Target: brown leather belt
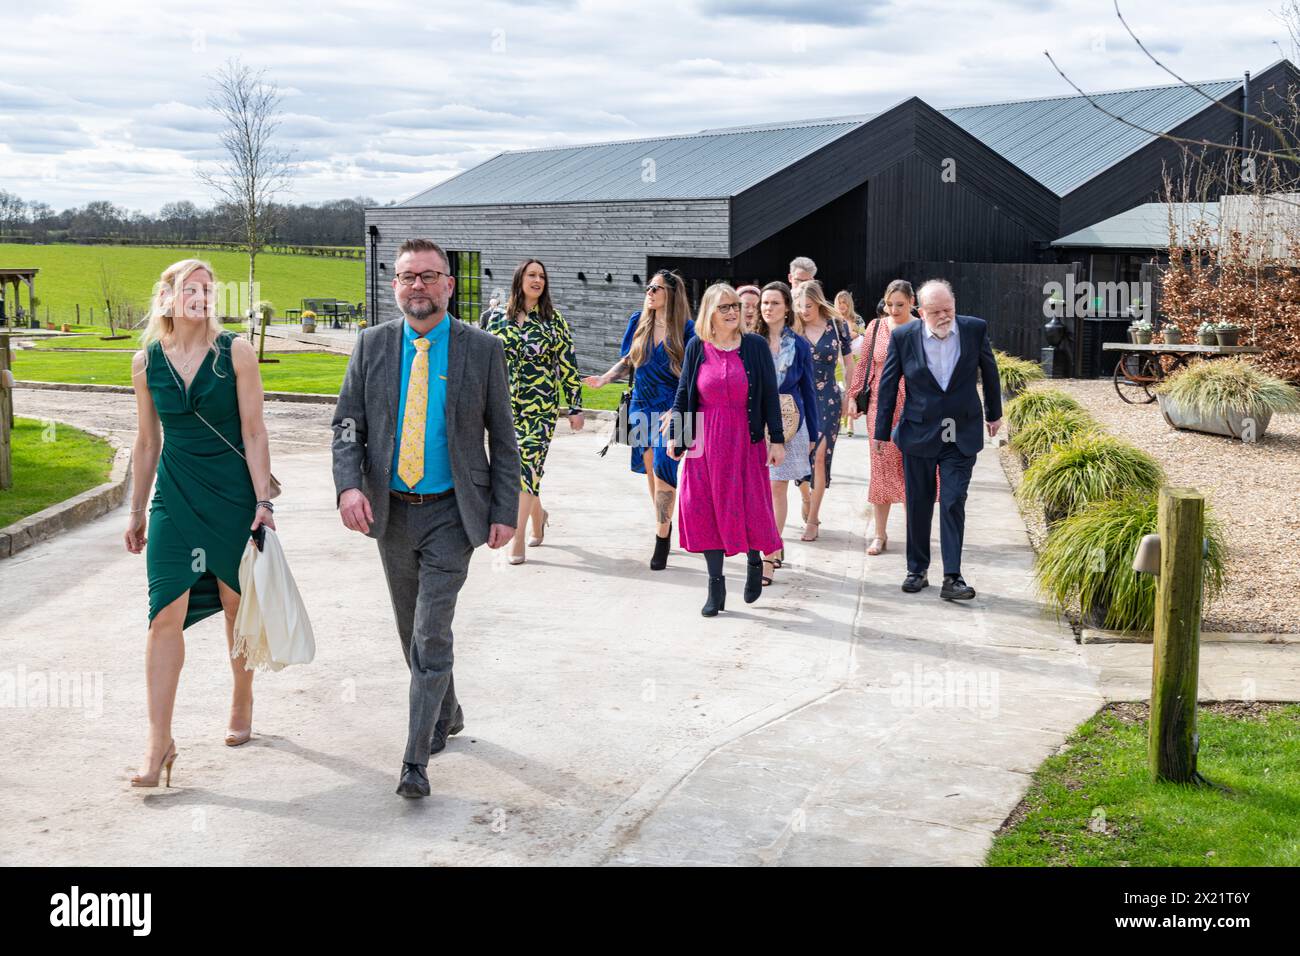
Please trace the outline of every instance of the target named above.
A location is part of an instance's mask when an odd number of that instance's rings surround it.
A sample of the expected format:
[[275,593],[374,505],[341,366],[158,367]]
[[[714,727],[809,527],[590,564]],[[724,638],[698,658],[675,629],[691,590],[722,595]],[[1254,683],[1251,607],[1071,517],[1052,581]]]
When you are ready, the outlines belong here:
[[418,505],[438,501],[454,495],[455,491],[454,488],[439,493],[425,494],[405,492],[390,488],[390,496],[412,504]]

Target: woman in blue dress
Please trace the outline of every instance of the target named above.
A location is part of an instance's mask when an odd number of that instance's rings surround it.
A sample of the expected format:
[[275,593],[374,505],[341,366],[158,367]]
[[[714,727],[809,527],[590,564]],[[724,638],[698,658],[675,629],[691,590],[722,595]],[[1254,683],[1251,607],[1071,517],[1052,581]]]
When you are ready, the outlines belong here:
[[602,375],[585,377],[584,384],[598,389],[630,373],[633,383],[629,411],[629,438],[631,446],[631,471],[646,475],[656,522],[656,542],[650,565],[652,570],[664,570],[670,548],[673,514],[676,501],[678,463],[668,456],[661,421],[672,409],[686,345],[695,334],[684,280],[674,272],[660,269],[647,284],[642,310],[631,314],[621,345],[619,361]]

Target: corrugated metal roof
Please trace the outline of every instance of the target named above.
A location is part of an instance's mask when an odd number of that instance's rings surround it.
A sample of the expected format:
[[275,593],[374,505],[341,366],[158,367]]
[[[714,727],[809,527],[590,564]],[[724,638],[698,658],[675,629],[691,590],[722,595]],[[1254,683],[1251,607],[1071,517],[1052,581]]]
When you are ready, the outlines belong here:
[[[1106,115],[1081,96],[1068,96],[945,109],[943,114],[1057,194],[1063,196],[1156,138]],[[1111,113],[1151,130],[1167,132],[1212,104],[1204,95],[1177,84],[1095,94],[1091,98]],[[1242,80],[1223,80],[1197,84],[1215,100],[1242,86]]]
[[1155,250],[1167,248],[1169,236],[1169,219],[1171,208],[1180,232],[1186,237],[1194,221],[1203,220],[1216,230],[1220,215],[1219,204],[1212,201],[1201,203],[1146,203],[1054,241],[1052,245],[1056,247],[1076,247]]
[[[459,205],[662,199],[730,198],[873,119],[877,114],[704,130],[694,134],[502,153],[403,202],[402,206]],[[1152,141],[1154,137],[1106,115],[1080,95],[1032,99],[945,109],[940,112],[1058,195],[1067,193]],[[1092,94],[1094,99],[1112,113],[1147,128],[1165,133],[1210,105],[1204,95],[1178,84]],[[1241,79],[1198,83],[1208,96],[1218,98],[1241,86]],[[647,158],[654,161],[653,176],[645,176]]]
[[502,153],[400,204],[410,206],[717,198],[732,197],[840,137],[863,123],[861,119],[836,122],[807,121],[761,129],[748,129]]

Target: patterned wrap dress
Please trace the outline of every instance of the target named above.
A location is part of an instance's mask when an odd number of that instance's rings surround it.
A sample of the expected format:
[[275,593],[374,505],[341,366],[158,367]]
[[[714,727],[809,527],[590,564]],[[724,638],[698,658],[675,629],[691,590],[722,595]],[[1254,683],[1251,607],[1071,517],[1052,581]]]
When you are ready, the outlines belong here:
[[[826,488],[831,484],[832,459],[841,424],[843,404],[843,393],[836,379],[836,368],[843,356],[851,354],[852,344],[847,324],[838,320],[829,323],[816,343],[810,343],[813,358],[814,384],[823,435],[826,441],[825,472]],[[812,472],[806,479],[799,479],[798,483],[812,482],[815,469],[816,446],[809,450],[809,462]]]
[[147,530],[146,561],[149,586],[149,621],[188,589],[190,593],[183,629],[222,610],[217,579],[239,593],[239,567],[256,509],[256,496],[245,460],[234,370],[230,350],[235,334],[225,331],[216,338],[217,354],[206,353],[188,389],[178,371],[172,368],[159,342],[152,343],[147,351],[146,382],[164,432]]
[[488,316],[486,330],[501,339],[505,353],[516,436],[521,460],[521,486],[524,493],[539,495],[544,464],[554,432],[562,395],[567,402],[571,414],[581,411],[581,385],[570,326],[557,309],[550,321],[543,320],[535,308],[520,325],[503,311]]
[[[632,446],[631,451],[631,471],[645,475],[644,452],[649,449],[653,451],[653,469],[655,476],[676,489],[678,482],[678,462],[667,456],[665,442],[659,431],[659,424],[662,414],[672,409],[680,374],[673,372],[671,360],[664,342],[654,346],[643,365],[635,369],[629,411],[638,430],[635,434],[644,434],[650,444]],[[639,310],[631,315],[621,346],[620,355],[629,355],[641,315]],[[683,349],[695,335],[693,320],[687,319],[684,328]]]

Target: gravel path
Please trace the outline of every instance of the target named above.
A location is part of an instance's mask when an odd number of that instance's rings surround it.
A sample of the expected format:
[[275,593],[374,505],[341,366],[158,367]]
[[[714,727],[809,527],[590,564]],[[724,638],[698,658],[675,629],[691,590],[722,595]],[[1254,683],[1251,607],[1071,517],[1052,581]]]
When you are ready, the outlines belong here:
[[[1227,586],[1223,595],[1206,609],[1203,627],[1207,631],[1300,633],[1300,514],[1293,499],[1300,486],[1300,416],[1275,416],[1259,443],[1245,443],[1224,437],[1173,429],[1164,422],[1157,405],[1128,405],[1121,401],[1109,380],[1071,380],[1051,383],[1076,397],[1109,433],[1145,449],[1161,463],[1172,486],[1192,486],[1204,493],[1217,516],[1224,522],[1228,543]],[[1019,464],[1006,448],[1003,453],[1009,479],[1019,484]],[[1042,528],[1035,528],[1032,513],[1024,515],[1037,546]]]

